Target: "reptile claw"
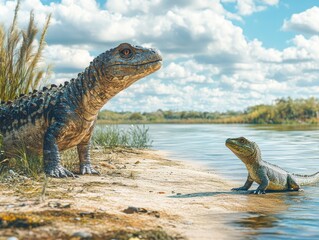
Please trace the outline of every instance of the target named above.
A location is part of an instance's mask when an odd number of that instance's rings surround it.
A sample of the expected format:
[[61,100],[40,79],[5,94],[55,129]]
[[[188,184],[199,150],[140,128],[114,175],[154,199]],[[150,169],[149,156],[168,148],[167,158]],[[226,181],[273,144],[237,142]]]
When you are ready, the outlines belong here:
[[100,173],[92,167],[90,163],[89,164],[87,163],[85,164],[81,164],[80,168],[80,172],[82,175],[87,174],[91,174],[100,175]]
[[60,165],[58,165],[53,168],[54,169],[45,170],[46,175],[51,176],[49,177],[62,178],[71,177],[75,178],[77,176],[73,174],[73,173],[68,170],[64,168]]
[[257,195],[262,194],[266,194],[265,190],[256,190],[251,193],[253,194],[259,194]]

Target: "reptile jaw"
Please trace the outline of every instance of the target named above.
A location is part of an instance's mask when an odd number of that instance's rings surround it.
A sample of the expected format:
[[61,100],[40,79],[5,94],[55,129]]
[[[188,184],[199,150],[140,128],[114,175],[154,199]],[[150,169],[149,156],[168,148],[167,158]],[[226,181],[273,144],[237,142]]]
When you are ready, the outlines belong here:
[[[112,65],[113,69],[119,68],[122,69],[118,71],[120,71],[127,74],[123,75],[114,76],[107,81],[112,82],[113,82],[117,84],[121,89],[125,89],[134,83],[138,80],[155,72],[161,68],[162,66],[162,59],[159,57],[158,59],[151,61],[139,64],[116,64]],[[115,71],[117,70],[112,70]]]
[[254,154],[254,150],[253,152],[252,149],[246,142],[247,140],[243,138],[228,138],[225,143],[226,146],[235,154],[239,157],[242,156],[246,157],[250,156]]

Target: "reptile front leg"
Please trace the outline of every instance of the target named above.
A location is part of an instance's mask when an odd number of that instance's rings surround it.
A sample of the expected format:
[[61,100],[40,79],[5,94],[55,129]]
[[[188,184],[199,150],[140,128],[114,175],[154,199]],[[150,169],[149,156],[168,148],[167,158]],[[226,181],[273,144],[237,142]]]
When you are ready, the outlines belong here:
[[76,177],[73,173],[62,167],[60,163],[61,160],[59,151],[57,143],[57,139],[60,133],[64,126],[64,124],[60,123],[55,123],[48,128],[44,136],[43,152],[44,170],[45,174],[50,176],[53,177],[59,178],[68,177]]
[[250,188],[253,183],[253,179],[251,178],[249,174],[248,175],[246,182],[245,182],[244,186],[237,188],[232,188],[231,191],[246,191]]
[[264,175],[261,177],[260,176],[261,180],[261,183],[256,190],[251,193],[255,194],[263,194],[267,193],[265,191],[267,188],[269,184],[269,179],[267,175],[266,174]]
[[100,173],[92,167],[91,163],[90,154],[90,142],[86,143],[82,143],[77,146],[78,153],[80,162],[80,172],[82,175],[85,174],[97,174],[99,175]]

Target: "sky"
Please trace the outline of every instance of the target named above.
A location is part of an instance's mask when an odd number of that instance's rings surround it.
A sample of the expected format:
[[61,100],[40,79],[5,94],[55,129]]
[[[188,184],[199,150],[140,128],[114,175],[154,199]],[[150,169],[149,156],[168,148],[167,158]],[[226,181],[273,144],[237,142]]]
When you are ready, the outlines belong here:
[[[19,17],[19,24],[23,29],[28,21],[30,11],[34,10],[35,17],[39,27],[43,27],[47,14],[52,13],[52,19],[46,39],[47,45],[44,54],[46,62],[53,65],[53,73],[50,79],[51,83],[61,83],[74,77],[85,69],[95,56],[124,42],[158,49],[163,57],[163,67],[157,72],[137,82],[111,99],[103,108],[110,110],[148,112],[160,109],[179,111],[187,110],[210,111],[243,110],[252,105],[273,103],[276,99],[286,97],[298,98],[319,97],[319,0],[161,0],[64,0],[58,1],[22,0]],[[16,2],[0,0],[0,21],[6,26],[10,25]]]

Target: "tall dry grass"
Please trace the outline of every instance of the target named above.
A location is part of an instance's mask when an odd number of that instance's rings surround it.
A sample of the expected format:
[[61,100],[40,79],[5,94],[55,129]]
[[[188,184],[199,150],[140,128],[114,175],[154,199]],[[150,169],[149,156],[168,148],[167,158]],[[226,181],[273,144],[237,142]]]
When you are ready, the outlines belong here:
[[39,32],[39,30],[36,25],[33,11],[30,12],[30,16],[28,26],[25,30],[19,29],[17,23],[20,4],[20,0],[18,0],[15,10],[13,20],[9,28],[5,30],[4,26],[0,24],[0,99],[3,101],[13,99],[21,94],[25,94],[32,90],[37,88],[43,80],[44,80],[48,77],[50,70],[50,66],[43,67],[42,56],[45,45],[45,37],[50,23],[51,15],[48,15],[44,26],[40,34],[40,38],[37,43],[36,37]]

